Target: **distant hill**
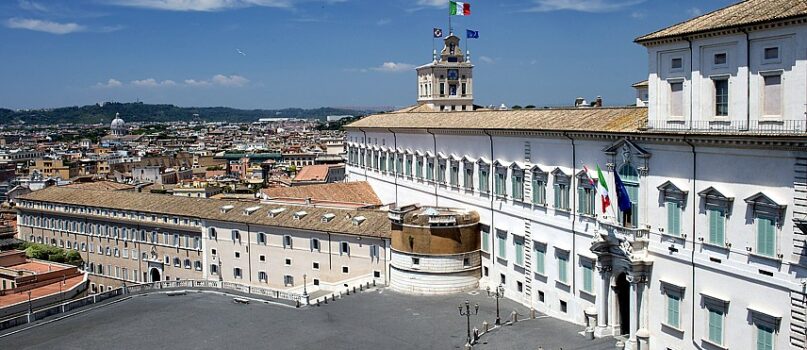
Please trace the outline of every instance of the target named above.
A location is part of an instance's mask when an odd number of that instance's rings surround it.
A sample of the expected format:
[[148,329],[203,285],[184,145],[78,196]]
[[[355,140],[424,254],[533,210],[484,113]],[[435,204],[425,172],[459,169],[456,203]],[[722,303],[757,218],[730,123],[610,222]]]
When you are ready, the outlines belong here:
[[116,113],[120,113],[121,117],[128,122],[160,122],[200,120],[209,121],[248,122],[256,121],[260,118],[277,117],[316,119],[324,120],[327,115],[363,115],[376,112],[372,109],[359,110],[355,109],[325,107],[313,109],[290,108],[275,110],[246,110],[224,107],[182,107],[166,104],[147,104],[140,102],[133,103],[109,103],[90,105],[80,107],[74,106],[48,109],[17,111],[0,108],[0,124],[12,124],[16,123],[35,124],[58,124],[67,123],[84,124],[107,123],[111,121]]

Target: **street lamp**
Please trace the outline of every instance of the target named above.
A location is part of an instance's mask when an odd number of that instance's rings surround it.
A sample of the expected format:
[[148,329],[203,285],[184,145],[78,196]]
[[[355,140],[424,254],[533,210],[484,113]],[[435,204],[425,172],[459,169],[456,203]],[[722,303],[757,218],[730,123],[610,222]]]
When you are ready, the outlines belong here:
[[491,293],[491,290],[489,285],[486,289],[486,290],[489,297],[495,297],[496,301],[496,316],[495,325],[499,325],[501,324],[499,304],[499,299],[503,298],[504,296],[504,289],[503,285],[499,284],[495,289],[495,292]]
[[304,283],[303,287],[304,287],[303,293],[303,297],[307,297],[308,296],[307,289],[306,284],[307,286],[307,276],[306,274],[303,275]]
[[471,309],[469,301],[466,298],[464,305],[465,310],[463,310],[463,304],[459,304],[458,308],[460,316],[465,316],[467,325],[467,340],[466,345],[471,345],[472,339],[471,337],[470,318],[471,315],[478,315],[479,305],[477,304],[474,305],[474,311],[475,312],[471,313]]

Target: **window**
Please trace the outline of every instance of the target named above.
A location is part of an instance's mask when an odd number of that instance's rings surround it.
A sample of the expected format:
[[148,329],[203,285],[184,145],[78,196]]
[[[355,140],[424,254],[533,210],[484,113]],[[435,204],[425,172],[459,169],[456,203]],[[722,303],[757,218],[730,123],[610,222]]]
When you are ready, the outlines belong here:
[[259,261],[262,262],[266,262],[266,256],[264,255],[259,255]]
[[711,207],[707,209],[709,224],[709,232],[708,243],[716,245],[724,245],[726,241],[724,236],[725,224],[725,212],[723,208],[717,207]]
[[287,286],[292,286],[294,285],[294,281],[293,276],[289,275],[285,275],[284,278],[284,285]]
[[555,207],[556,209],[569,210],[569,189],[567,183],[554,183],[554,195]]
[[446,177],[445,179],[446,173],[446,160],[444,159],[439,159],[438,162],[437,178],[437,182],[441,183],[445,183],[446,181]]
[[369,246],[369,254],[371,261],[374,260],[378,260],[380,256],[379,250],[379,246],[374,244]]
[[535,243],[535,267],[534,271],[540,275],[546,275],[545,266],[545,261],[546,249],[545,245],[541,244]]
[[420,258],[414,257],[413,257],[411,261],[412,261],[412,266],[417,267],[420,265]]
[[292,242],[293,244],[292,237],[289,235],[285,235],[283,239],[283,247],[289,249],[293,248],[292,247]]
[[489,168],[487,164],[483,162],[478,163],[479,169],[478,184],[478,188],[481,193],[489,193]]
[[670,92],[670,117],[684,117],[683,98],[684,96],[683,91],[683,82],[669,82]]
[[196,261],[195,260],[194,265],[195,270],[200,271],[202,270],[202,262],[200,261]]
[[421,157],[416,157],[417,159],[417,165],[415,169],[415,174],[416,178],[421,179],[423,178],[423,158]]
[[519,201],[523,200],[524,194],[523,196],[524,190],[524,171],[520,169],[512,168],[511,183],[512,199]]
[[285,258],[285,266],[291,266],[292,264],[292,260],[289,258]]
[[681,58],[672,58],[671,60],[671,64],[670,68],[673,69],[682,69],[683,65],[683,59]]
[[587,262],[583,262],[582,269],[583,287],[583,291],[593,295],[593,262],[589,261]]
[[502,197],[506,196],[506,178],[507,168],[500,166],[495,166],[494,190],[494,194],[497,196]]
[[232,240],[235,241],[239,241],[239,243],[241,239],[240,232],[237,230],[232,230]]
[[482,251],[490,253],[490,227],[485,225],[481,227]]
[[515,252],[515,264],[519,266],[524,266],[524,242],[523,238],[515,236],[514,235],[513,240]]
[[502,230],[497,230],[498,258],[506,260],[506,257],[507,259],[506,252],[507,232]]
[[193,268],[192,267],[192,263],[190,259],[185,259],[184,262],[184,268],[189,269]]
[[258,274],[258,280],[261,282],[266,282],[268,281],[268,277],[267,273],[263,271],[259,271]]
[[770,324],[758,322],[755,322],[756,334],[756,345],[755,350],[774,350],[774,342],[775,328]]
[[240,258],[240,252],[236,251],[235,253],[234,251],[234,257],[236,258]]
[[266,234],[262,232],[258,232],[257,235],[257,240],[258,244],[266,245],[267,241],[266,238]]
[[713,79],[714,88],[715,116],[728,116],[729,90],[728,79],[723,78],[723,79]]
[[578,205],[577,212],[582,215],[592,216],[596,215],[595,205],[596,189],[593,184],[594,182],[583,172],[578,178]]
[[349,272],[349,267],[347,266],[342,266],[342,273],[344,274],[348,274]]
[[567,285],[568,281],[568,257],[566,253],[557,255],[558,269],[558,281]]
[[716,66],[722,65],[726,65],[727,63],[727,54],[725,53],[718,53],[714,55],[714,59],[713,61]]
[[237,267],[233,269],[233,272],[234,278],[242,278],[242,269]]
[[320,243],[319,239],[313,238],[311,240],[311,250],[314,251],[320,251]]
[[405,167],[405,175],[408,177],[412,177],[413,173],[412,169],[413,167],[413,156],[411,155],[406,155],[405,158],[406,162]]
[[210,270],[212,274],[218,274],[218,265],[214,264],[211,264],[210,266]]
[[[637,170],[629,162],[621,166],[619,170],[619,175],[623,182],[631,203],[631,208],[630,212],[622,212],[622,224],[625,226],[634,227],[638,227],[639,219],[639,210],[638,212],[639,204],[639,175]],[[633,208],[637,208],[637,210],[633,210]]]
[[716,307],[707,306],[707,313],[708,317],[707,321],[708,327],[708,341],[715,344],[719,345],[723,345],[723,329],[724,313],[723,309]]
[[320,266],[319,262],[313,262],[312,265],[312,269],[317,270],[319,270]]
[[395,156],[396,164],[395,169],[395,173],[400,176],[401,175],[403,174],[403,155],[401,154],[396,154]]
[[764,60],[774,60],[779,59],[779,47],[768,47],[764,49]]
[[469,189],[469,190],[473,189],[474,185],[473,181],[474,179],[474,164],[470,162],[464,162],[463,166],[464,168],[464,174],[463,185],[465,189]]
[[782,116],[782,92],[781,75],[767,75],[763,77],[764,86],[763,93],[764,100],[763,105],[763,116]]
[[539,170],[533,170],[532,175],[531,183],[532,191],[532,203],[539,205],[546,205],[546,188],[547,174]]
[[776,234],[776,220],[769,216],[760,213],[756,218],[757,225],[756,249],[756,253],[760,255],[771,257],[775,256]]
[[681,205],[679,201],[673,200],[669,200],[666,202],[667,214],[667,234],[677,236],[681,236]]
[[173,264],[175,267],[179,267],[181,266],[181,262],[180,258],[176,257],[173,260]]
[[349,255],[350,251],[349,250],[349,244],[350,243],[342,241],[344,242],[340,242],[340,255]]
[[667,292],[666,295],[666,302],[667,306],[666,309],[666,325],[670,326],[676,329],[680,327],[680,295]]
[[432,158],[429,158],[427,164],[426,180],[432,181],[434,178],[435,166],[434,162],[436,161]]
[[449,180],[452,187],[458,187],[459,185],[459,162],[457,161],[453,161],[452,159],[451,163],[450,172],[450,176]]

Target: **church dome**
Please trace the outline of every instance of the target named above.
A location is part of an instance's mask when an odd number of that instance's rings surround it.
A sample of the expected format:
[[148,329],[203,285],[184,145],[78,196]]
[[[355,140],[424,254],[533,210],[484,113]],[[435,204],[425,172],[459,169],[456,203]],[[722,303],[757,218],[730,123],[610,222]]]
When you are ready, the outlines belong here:
[[126,134],[126,125],[124,120],[120,118],[119,113],[116,113],[116,117],[115,118],[111,123],[110,127],[111,131],[111,134],[114,135],[121,136]]

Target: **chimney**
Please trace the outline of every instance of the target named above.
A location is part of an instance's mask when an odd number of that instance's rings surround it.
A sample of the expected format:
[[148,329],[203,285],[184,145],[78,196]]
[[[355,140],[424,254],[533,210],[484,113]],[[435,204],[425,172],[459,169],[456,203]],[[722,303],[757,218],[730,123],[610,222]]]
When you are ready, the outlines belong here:
[[595,102],[595,107],[602,107],[603,101],[601,96],[597,96]]

